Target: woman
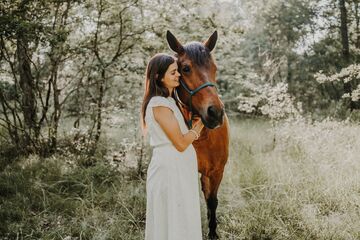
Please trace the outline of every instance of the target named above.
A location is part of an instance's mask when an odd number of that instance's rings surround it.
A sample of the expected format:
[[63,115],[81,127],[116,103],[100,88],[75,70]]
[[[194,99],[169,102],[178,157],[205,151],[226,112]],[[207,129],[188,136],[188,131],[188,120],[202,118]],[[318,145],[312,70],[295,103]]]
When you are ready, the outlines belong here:
[[179,86],[179,75],[176,59],[169,55],[163,54],[157,54],[150,61],[147,67],[146,73],[145,92],[142,107],[142,120],[143,126],[149,130],[150,138],[150,145],[154,147],[151,161],[148,168],[146,185],[147,197],[145,240],[202,240],[199,194],[198,185],[198,173],[196,153],[191,143],[198,138],[202,129],[204,126],[199,119],[195,120],[193,129],[188,130],[183,117],[173,97],[173,91],[175,87]]

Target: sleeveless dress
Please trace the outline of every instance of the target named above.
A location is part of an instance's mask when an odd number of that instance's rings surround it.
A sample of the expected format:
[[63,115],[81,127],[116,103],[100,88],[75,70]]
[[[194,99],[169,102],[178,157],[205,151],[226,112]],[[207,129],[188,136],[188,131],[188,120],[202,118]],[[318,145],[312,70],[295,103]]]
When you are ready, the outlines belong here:
[[196,154],[194,147],[191,143],[184,152],[179,152],[170,141],[160,126],[154,118],[152,108],[158,106],[162,106],[170,108],[178,121],[182,134],[189,132],[182,115],[173,98],[169,97],[168,98],[156,96],[151,98],[147,107],[145,115],[145,121],[149,130],[150,140],[150,145],[153,146],[153,154],[147,171],[146,190],[147,196],[146,217],[145,240],[202,240],[200,205],[198,178],[198,170]]

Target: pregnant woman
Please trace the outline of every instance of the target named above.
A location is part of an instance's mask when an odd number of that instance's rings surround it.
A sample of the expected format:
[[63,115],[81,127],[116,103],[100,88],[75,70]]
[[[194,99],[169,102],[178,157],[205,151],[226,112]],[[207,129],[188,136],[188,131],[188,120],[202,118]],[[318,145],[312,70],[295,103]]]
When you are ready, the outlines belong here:
[[145,91],[142,106],[142,119],[143,129],[147,129],[150,136],[150,144],[153,148],[152,158],[147,171],[146,190],[147,201],[146,212],[145,240],[202,240],[201,226],[200,205],[198,185],[198,171],[196,153],[194,148],[192,142],[198,138],[202,129],[204,126],[200,119],[196,119],[192,129],[188,129],[180,110],[177,106],[173,96],[173,91],[179,84],[179,77],[178,66],[175,58],[166,54],[156,54],[150,61],[147,66],[145,83]]

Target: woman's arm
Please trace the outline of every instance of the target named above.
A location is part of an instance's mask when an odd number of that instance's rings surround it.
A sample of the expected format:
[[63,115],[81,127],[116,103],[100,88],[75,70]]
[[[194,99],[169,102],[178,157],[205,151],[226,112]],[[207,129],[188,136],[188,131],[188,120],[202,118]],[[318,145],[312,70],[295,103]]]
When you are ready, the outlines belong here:
[[[171,109],[166,107],[158,106],[153,108],[153,114],[155,119],[178,151],[182,152],[196,139],[196,135],[190,131],[185,134],[182,134],[179,124],[174,114]],[[191,128],[197,132],[199,136],[201,131],[204,126],[200,119],[199,121],[194,122],[194,126],[195,127]]]

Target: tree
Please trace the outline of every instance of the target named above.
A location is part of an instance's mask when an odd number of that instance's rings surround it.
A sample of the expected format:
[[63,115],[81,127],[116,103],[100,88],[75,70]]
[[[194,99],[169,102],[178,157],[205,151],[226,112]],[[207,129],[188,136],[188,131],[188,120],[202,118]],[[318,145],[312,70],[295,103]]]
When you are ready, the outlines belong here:
[[[14,88],[17,98],[9,99],[7,94],[1,88],[0,97],[2,112],[0,122],[7,131],[13,144],[27,152],[50,153],[56,150],[59,122],[63,111],[71,105],[66,103],[75,96],[87,97],[97,106],[93,113],[87,116],[93,116],[93,125],[96,129],[94,136],[90,135],[96,143],[100,138],[103,107],[107,89],[110,88],[110,82],[115,79],[124,68],[120,61],[132,48],[143,31],[142,24],[137,28],[139,19],[135,13],[138,8],[138,1],[124,2],[105,0],[86,0],[72,1],[68,0],[34,1],[23,0],[14,2],[6,0],[1,7],[1,33],[0,46],[1,51],[0,64],[6,69],[1,73]],[[77,121],[81,118],[81,114],[93,105],[85,102],[82,113],[77,106]],[[95,144],[90,151],[94,152],[96,148]]]
[[[56,78],[58,61],[65,53],[57,48],[60,44],[51,44],[50,40],[61,39],[57,43],[62,42],[67,38],[62,31],[55,31],[59,23],[61,30],[66,26],[67,14],[71,6],[70,1],[26,1],[24,0],[15,2],[9,1],[4,2],[1,9],[2,17],[2,23],[1,52],[3,63],[8,70],[7,72],[12,78],[12,83],[17,94],[18,98],[10,102],[1,92],[2,112],[5,118],[0,120],[7,124],[6,126],[9,135],[15,145],[27,152],[31,151],[40,152],[46,149],[51,143],[43,145],[41,136],[41,126],[48,113],[50,92],[52,87],[54,91],[54,100],[57,104],[57,87]],[[33,61],[40,45],[46,42],[50,43],[50,52],[57,51],[57,55],[53,55],[51,76],[48,82],[48,91],[46,103],[43,102],[41,88],[41,76],[40,71],[43,67],[38,65]],[[56,133],[59,109],[57,105],[55,108],[55,116],[52,120],[54,131],[50,131]],[[52,28],[43,23],[49,21],[50,13],[53,8],[57,10],[53,21]],[[51,133],[49,138],[54,143],[55,138]],[[39,115],[39,102],[41,102],[41,115]],[[7,115],[12,113],[12,119]],[[58,16],[62,19],[58,23]],[[21,112],[23,117],[21,118],[19,114]],[[42,8],[38,9],[39,4]]]

